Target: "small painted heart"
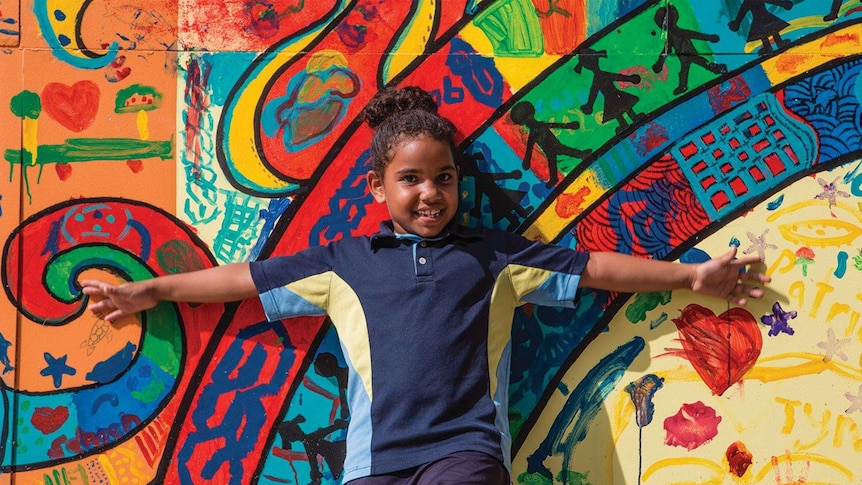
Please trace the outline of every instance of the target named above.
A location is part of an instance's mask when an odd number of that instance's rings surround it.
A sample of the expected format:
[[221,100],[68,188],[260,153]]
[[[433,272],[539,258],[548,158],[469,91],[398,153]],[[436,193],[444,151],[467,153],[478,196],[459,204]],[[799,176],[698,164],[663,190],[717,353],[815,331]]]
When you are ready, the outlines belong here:
[[32,425],[38,430],[44,434],[49,434],[58,430],[69,418],[69,411],[67,407],[63,406],[59,406],[55,408],[43,407],[35,407],[31,420]]
[[72,166],[67,163],[55,163],[55,170],[58,176],[61,181],[65,181],[71,177],[72,173]]

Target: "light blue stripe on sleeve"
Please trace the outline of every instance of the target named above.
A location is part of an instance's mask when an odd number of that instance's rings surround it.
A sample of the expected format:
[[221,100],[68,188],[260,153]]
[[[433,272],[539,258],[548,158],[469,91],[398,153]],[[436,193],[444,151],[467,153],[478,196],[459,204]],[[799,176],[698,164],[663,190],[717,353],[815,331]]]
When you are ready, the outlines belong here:
[[321,316],[326,315],[326,311],[322,308],[312,303],[285,287],[278,287],[261,294],[260,298],[263,308],[268,320],[275,321],[284,318],[303,316]]
[[575,306],[574,301],[577,294],[580,279],[580,275],[575,275],[557,272],[552,272],[544,282],[534,291],[526,295],[523,299],[526,302],[544,306],[552,306],[573,308]]

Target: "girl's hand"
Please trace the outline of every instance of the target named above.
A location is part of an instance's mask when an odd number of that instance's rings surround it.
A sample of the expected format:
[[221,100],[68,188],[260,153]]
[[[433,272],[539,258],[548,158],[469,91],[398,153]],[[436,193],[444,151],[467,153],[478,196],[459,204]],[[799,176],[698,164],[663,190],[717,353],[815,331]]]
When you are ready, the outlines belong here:
[[733,246],[726,254],[703,263],[696,268],[691,288],[696,293],[720,297],[733,304],[742,306],[747,303],[747,298],[761,298],[765,292],[756,285],[771,281],[770,277],[762,273],[747,269],[748,265],[763,262],[760,258],[754,255],[736,259],[737,247]]
[[91,302],[87,308],[101,318],[110,322],[125,316],[130,315],[155,307],[159,302],[147,281],[126,283],[119,286],[96,280],[82,280],[83,293],[91,298]]

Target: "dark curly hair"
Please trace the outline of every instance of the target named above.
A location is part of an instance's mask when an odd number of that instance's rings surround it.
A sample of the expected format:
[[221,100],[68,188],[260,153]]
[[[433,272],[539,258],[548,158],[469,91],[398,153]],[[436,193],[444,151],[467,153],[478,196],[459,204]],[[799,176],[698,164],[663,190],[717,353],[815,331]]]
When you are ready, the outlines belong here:
[[363,111],[363,119],[375,131],[371,143],[372,168],[378,175],[382,176],[387,165],[394,154],[393,149],[405,139],[413,139],[424,136],[449,143],[454,157],[455,151],[455,126],[437,113],[438,108],[431,95],[419,87],[409,86],[401,88],[387,87],[375,94]]

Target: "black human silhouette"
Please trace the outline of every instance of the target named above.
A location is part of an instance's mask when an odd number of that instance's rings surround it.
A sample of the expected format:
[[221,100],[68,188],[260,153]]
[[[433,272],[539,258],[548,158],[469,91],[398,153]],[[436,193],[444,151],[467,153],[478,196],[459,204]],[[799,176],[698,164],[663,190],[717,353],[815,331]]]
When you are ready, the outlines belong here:
[[[842,4],[842,0],[832,0],[832,3],[830,11],[823,19],[825,21],[829,21],[836,20]],[[862,3],[862,0],[859,1]]]
[[523,169],[529,170],[534,146],[538,146],[546,156],[548,163],[549,175],[548,188],[553,187],[558,181],[557,156],[562,155],[583,159],[591,154],[591,150],[587,149],[583,150],[567,146],[559,141],[552,129],[561,129],[574,130],[579,128],[580,124],[576,121],[561,123],[539,121],[535,117],[535,107],[528,102],[519,102],[511,109],[510,116],[512,121],[525,127],[529,132],[523,164]]
[[478,161],[486,159],[482,151],[463,156],[460,163],[461,175],[474,178],[475,193],[474,204],[470,211],[470,216],[481,217],[481,204],[483,197],[487,197],[491,211],[492,222],[495,223],[504,218],[509,220],[508,230],[515,230],[522,220],[517,217],[525,218],[534,208],[530,207],[525,208],[518,204],[526,192],[507,189],[501,187],[494,182],[498,180],[518,178],[522,177],[522,172],[518,170],[505,173],[487,173],[480,170]]
[[[639,98],[618,88],[615,83],[622,81],[636,84],[641,82],[640,75],[634,74],[628,75],[603,71],[599,66],[599,59],[607,57],[607,51],[597,51],[587,48],[578,55],[578,62],[574,68],[575,72],[580,73],[585,69],[592,71],[594,76],[587,102],[582,108],[582,112],[588,115],[592,113],[598,95],[602,93],[604,100],[604,109],[601,123],[605,123],[612,118],[619,123],[616,133],[621,133],[640,117],[633,109]],[[626,121],[626,115],[630,121]]]
[[715,74],[725,73],[727,70],[726,65],[711,62],[697,52],[694,45],[693,40],[702,40],[714,43],[719,41],[718,35],[711,35],[683,28],[678,25],[679,13],[675,7],[670,5],[657,9],[654,19],[656,24],[660,27],[666,24],[668,35],[668,49],[660,54],[658,59],[652,67],[653,71],[657,73],[661,72],[668,55],[675,54],[680,63],[679,80],[678,85],[674,92],[675,96],[681,94],[688,90],[688,76],[692,64],[697,64]]
[[322,352],[316,358],[314,364],[315,372],[322,377],[331,378],[335,378],[339,389],[339,394],[341,405],[340,407],[342,419],[348,419],[349,415],[349,411],[346,404],[347,400],[346,392],[348,383],[348,375],[347,368],[339,365],[337,359],[333,354],[326,352]]
[[794,4],[791,0],[743,0],[735,19],[729,23],[730,29],[737,32],[743,19],[749,12],[753,15],[747,41],[754,41],[758,40],[763,44],[758,54],[765,55],[774,52],[773,44],[776,49],[790,43],[780,37],[780,31],[791,25],[767,10],[767,4],[777,5],[788,11]]
[[327,352],[322,352],[316,358],[313,366],[316,373],[325,378],[335,378],[339,389],[340,405],[340,418],[334,420],[330,425],[308,433],[304,432],[299,425],[307,421],[303,415],[299,414],[292,419],[281,423],[278,427],[277,432],[282,442],[282,448],[291,450],[291,443],[296,442],[302,443],[309,463],[311,485],[320,485],[324,473],[318,468],[318,457],[323,458],[335,478],[340,477],[343,470],[346,448],[345,440],[331,441],[326,439],[328,435],[338,430],[346,429],[348,424],[349,411],[346,404],[347,374],[347,368],[340,366],[335,356]]
[[338,430],[347,429],[347,421],[340,419],[334,420],[332,424],[309,433],[304,432],[299,425],[306,421],[303,415],[299,414],[292,419],[281,423],[278,427],[277,432],[282,442],[282,448],[291,450],[291,442],[301,442],[305,450],[310,469],[310,485],[321,485],[323,474],[318,466],[318,457],[323,458],[327,464],[334,477],[339,478],[343,471],[346,448],[346,441],[328,441],[326,436]]

